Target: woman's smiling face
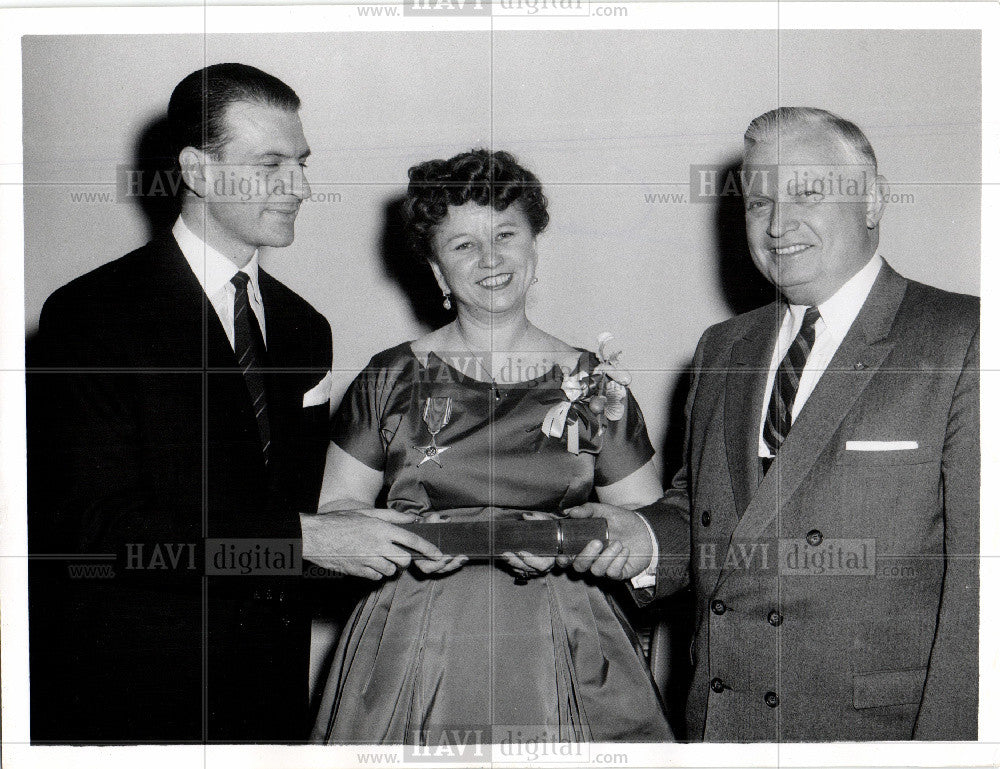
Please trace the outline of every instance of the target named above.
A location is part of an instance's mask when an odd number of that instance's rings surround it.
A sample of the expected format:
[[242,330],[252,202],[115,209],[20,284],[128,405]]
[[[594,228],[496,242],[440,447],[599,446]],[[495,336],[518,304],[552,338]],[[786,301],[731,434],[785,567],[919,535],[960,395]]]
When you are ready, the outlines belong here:
[[434,255],[431,267],[442,290],[451,292],[460,309],[502,313],[523,307],[527,291],[533,280],[537,259],[534,233],[521,205],[515,202],[502,211],[470,201],[460,206],[450,206],[446,217],[435,228],[432,240]]

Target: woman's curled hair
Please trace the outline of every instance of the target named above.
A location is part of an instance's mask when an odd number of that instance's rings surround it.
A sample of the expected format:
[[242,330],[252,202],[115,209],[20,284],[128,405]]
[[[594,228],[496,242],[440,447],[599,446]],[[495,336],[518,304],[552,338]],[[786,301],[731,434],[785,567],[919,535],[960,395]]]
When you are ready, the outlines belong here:
[[505,211],[511,204],[520,203],[535,236],[548,225],[547,202],[540,183],[535,175],[518,164],[509,152],[476,149],[445,160],[435,159],[409,168],[409,182],[404,211],[410,245],[416,255],[425,260],[433,259],[432,240],[435,227],[447,217],[449,206],[460,206],[471,201],[484,206],[489,205],[497,211]]

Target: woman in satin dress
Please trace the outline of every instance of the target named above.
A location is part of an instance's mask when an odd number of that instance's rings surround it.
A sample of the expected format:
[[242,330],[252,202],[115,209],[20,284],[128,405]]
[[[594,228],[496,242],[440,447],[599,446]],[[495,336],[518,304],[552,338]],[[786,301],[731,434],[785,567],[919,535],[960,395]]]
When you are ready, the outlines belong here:
[[[320,512],[367,509],[384,493],[388,508],[434,522],[482,518],[559,516],[596,493],[600,501],[634,509],[662,496],[642,413],[625,387],[618,412],[607,419],[579,403],[558,438],[548,416],[565,414],[573,384],[602,364],[596,354],[575,348],[533,326],[524,309],[537,264],[536,238],[549,221],[539,180],[506,153],[478,150],[412,167],[405,209],[410,240],[432,269],[447,307],[455,306],[456,320],[423,337],[378,353],[353,382],[334,417]],[[485,730],[487,740],[669,742],[673,737],[634,632],[599,578],[552,566],[552,561],[519,551],[482,563],[455,556],[431,565],[415,557],[410,567],[388,577],[356,607],[342,634],[322,697],[312,740],[324,743],[401,743],[436,745],[452,730]],[[604,553],[613,560],[606,573],[621,577],[633,556],[614,542]]]

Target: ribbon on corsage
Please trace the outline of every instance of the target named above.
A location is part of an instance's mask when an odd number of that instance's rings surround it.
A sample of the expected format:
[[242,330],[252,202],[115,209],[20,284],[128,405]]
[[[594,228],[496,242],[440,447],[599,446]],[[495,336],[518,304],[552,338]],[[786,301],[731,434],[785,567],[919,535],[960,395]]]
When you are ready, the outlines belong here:
[[[567,400],[557,403],[550,408],[543,419],[541,430],[546,436],[559,439],[566,433],[567,452],[580,454],[581,429],[586,433],[585,438],[599,437],[605,429],[604,421],[619,421],[626,413],[627,386],[631,383],[631,374],[620,365],[621,350],[610,352],[611,334],[605,331],[598,338],[598,364],[592,372],[580,371],[564,377],[561,386]],[[598,423],[595,430],[590,423],[595,416]]]

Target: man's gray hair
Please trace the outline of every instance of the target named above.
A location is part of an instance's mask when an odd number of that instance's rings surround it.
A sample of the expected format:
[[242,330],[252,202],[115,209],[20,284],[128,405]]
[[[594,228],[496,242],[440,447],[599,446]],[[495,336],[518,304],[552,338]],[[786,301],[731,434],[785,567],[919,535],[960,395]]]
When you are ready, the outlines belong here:
[[751,122],[745,132],[744,141],[747,146],[769,140],[779,133],[810,132],[821,130],[829,132],[842,142],[846,150],[862,164],[872,166],[877,171],[877,160],[872,146],[860,128],[852,122],[826,110],[810,107],[781,107],[760,115]]

